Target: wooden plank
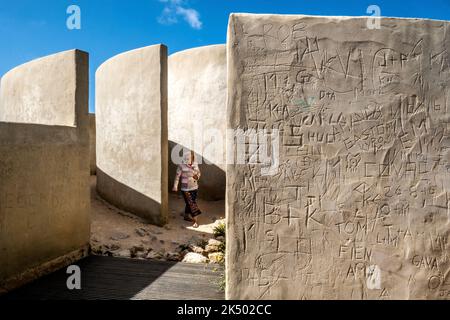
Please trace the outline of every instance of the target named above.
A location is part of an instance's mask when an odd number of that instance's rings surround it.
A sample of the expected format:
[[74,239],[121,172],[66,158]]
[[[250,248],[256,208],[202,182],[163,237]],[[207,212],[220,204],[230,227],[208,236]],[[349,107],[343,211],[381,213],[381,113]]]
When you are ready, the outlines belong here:
[[224,300],[224,293],[219,291],[217,283],[224,269],[216,266],[199,265],[158,261],[125,259],[109,257],[90,256],[76,264],[81,268],[82,290],[67,290],[66,283],[68,276],[65,269],[54,273],[0,298],[10,300],[100,300],[106,299],[123,300],[134,299],[157,300]]

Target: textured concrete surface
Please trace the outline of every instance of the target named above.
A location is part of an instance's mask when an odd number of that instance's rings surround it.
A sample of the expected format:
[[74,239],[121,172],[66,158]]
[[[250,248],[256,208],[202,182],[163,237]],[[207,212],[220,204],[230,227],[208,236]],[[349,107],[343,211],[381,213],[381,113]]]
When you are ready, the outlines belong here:
[[[175,146],[179,145],[194,151],[204,158],[200,168],[202,175],[199,185],[199,196],[204,199],[215,200],[225,199],[225,170],[226,104],[227,90],[226,45],[212,45],[179,52],[169,57],[169,136],[170,145],[169,156]],[[169,159],[169,187],[172,187],[177,166]]]
[[12,70],[1,79],[0,168],[0,291],[11,289],[86,255],[89,244],[90,232],[89,164],[86,160],[89,156],[88,85],[88,54],[74,50],[60,53],[27,63]]
[[[228,244],[227,253],[227,298],[236,299],[450,299],[450,264],[449,260],[450,206],[450,90],[450,23],[443,21],[382,18],[380,29],[368,30],[366,18],[317,17],[237,14],[230,17],[228,45],[229,83],[228,126],[232,129],[266,129],[280,132],[279,167],[268,175],[261,175],[261,164],[229,165],[227,169]],[[236,143],[229,154],[236,154]]]
[[124,53],[112,58],[99,67],[96,74],[96,113],[97,135],[97,189],[101,197],[119,208],[139,216],[154,224],[163,225],[168,221],[168,170],[167,107],[167,48],[163,45],[155,45]]
[[[76,126],[76,122],[73,97],[73,89],[75,85],[75,77],[67,77],[67,72],[75,73],[73,61],[69,59],[64,55],[53,55],[38,59],[31,64],[27,64],[26,68],[20,66],[12,70],[3,76],[0,91],[2,97],[2,101],[0,105],[0,122],[41,124],[45,125]],[[42,66],[47,66],[46,73],[42,72]]]
[[91,175],[95,175],[96,173],[96,131],[95,114],[89,114],[89,127],[90,147],[90,171]]

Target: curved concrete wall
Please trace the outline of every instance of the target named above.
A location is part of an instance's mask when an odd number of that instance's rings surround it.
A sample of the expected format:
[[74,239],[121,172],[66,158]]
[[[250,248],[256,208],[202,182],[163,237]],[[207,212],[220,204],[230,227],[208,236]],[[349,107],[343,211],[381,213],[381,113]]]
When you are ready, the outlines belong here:
[[61,266],[67,265],[87,254],[89,246],[90,230],[89,164],[86,160],[89,156],[88,87],[88,54],[78,51],[67,51],[30,62],[11,71],[1,79],[0,102],[0,291],[9,290]]
[[110,59],[97,69],[96,78],[97,169],[97,189],[101,197],[120,208],[144,218],[153,224],[162,225],[167,222],[168,193],[167,176],[168,151],[167,128],[167,48],[161,44],[124,53]]
[[[203,198],[214,200],[225,199],[225,143],[226,121],[227,75],[226,45],[215,45],[187,50],[169,56],[169,131],[170,155],[174,146],[179,145],[194,151],[198,154],[203,156],[203,162],[200,166],[202,173],[199,196]],[[169,158],[169,188],[173,184],[176,167]]]
[[[71,76],[75,72],[73,62],[73,60],[67,58],[66,54],[58,54],[53,56],[39,59],[35,62],[26,64],[26,66],[20,66],[12,70],[5,75],[2,84],[2,92],[4,92],[0,109],[0,121],[4,122],[41,124],[48,125],[76,126],[75,112],[74,108],[75,104],[72,90],[75,86],[75,77],[67,77],[67,72],[71,71]],[[41,71],[43,65],[48,66],[52,69],[50,74]]]

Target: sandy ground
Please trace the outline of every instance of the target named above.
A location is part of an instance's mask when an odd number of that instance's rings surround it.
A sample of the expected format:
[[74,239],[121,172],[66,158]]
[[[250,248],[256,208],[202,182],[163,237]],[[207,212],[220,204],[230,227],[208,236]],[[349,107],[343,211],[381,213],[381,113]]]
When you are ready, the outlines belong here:
[[184,220],[181,215],[184,211],[184,201],[181,195],[170,194],[169,199],[169,216],[170,220],[169,224],[162,228],[148,224],[140,218],[120,210],[102,200],[98,195],[96,191],[96,176],[91,176],[91,217],[92,221],[91,228],[91,245],[95,254],[95,248],[103,247],[111,248],[114,255],[119,252],[128,250],[138,246],[144,247],[146,251],[151,251],[164,253],[173,252],[179,252],[179,245],[197,244],[201,240],[207,241],[213,237],[213,230],[215,226],[224,221],[224,201],[215,201],[215,202],[200,200],[198,202],[199,206],[203,213],[199,218],[200,227],[197,229],[192,228],[192,224]]

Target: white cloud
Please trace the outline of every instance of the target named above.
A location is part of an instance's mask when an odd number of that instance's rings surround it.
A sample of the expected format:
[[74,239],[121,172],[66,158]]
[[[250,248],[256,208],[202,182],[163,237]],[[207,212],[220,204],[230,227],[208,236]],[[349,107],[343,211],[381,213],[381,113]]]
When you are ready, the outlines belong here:
[[190,8],[186,9],[182,7],[178,6],[180,7],[177,7],[177,14],[183,16],[186,21],[187,22],[188,22],[191,27],[195,29],[201,29],[202,27],[202,22],[200,21],[200,17],[199,12],[195,10]]
[[200,19],[200,15],[198,11],[194,9],[187,7],[187,3],[183,0],[160,0],[160,2],[165,3],[165,6],[162,13],[158,19],[158,22],[162,24],[169,25],[178,23],[178,17],[182,17],[192,28],[198,30],[202,29],[203,24]]

